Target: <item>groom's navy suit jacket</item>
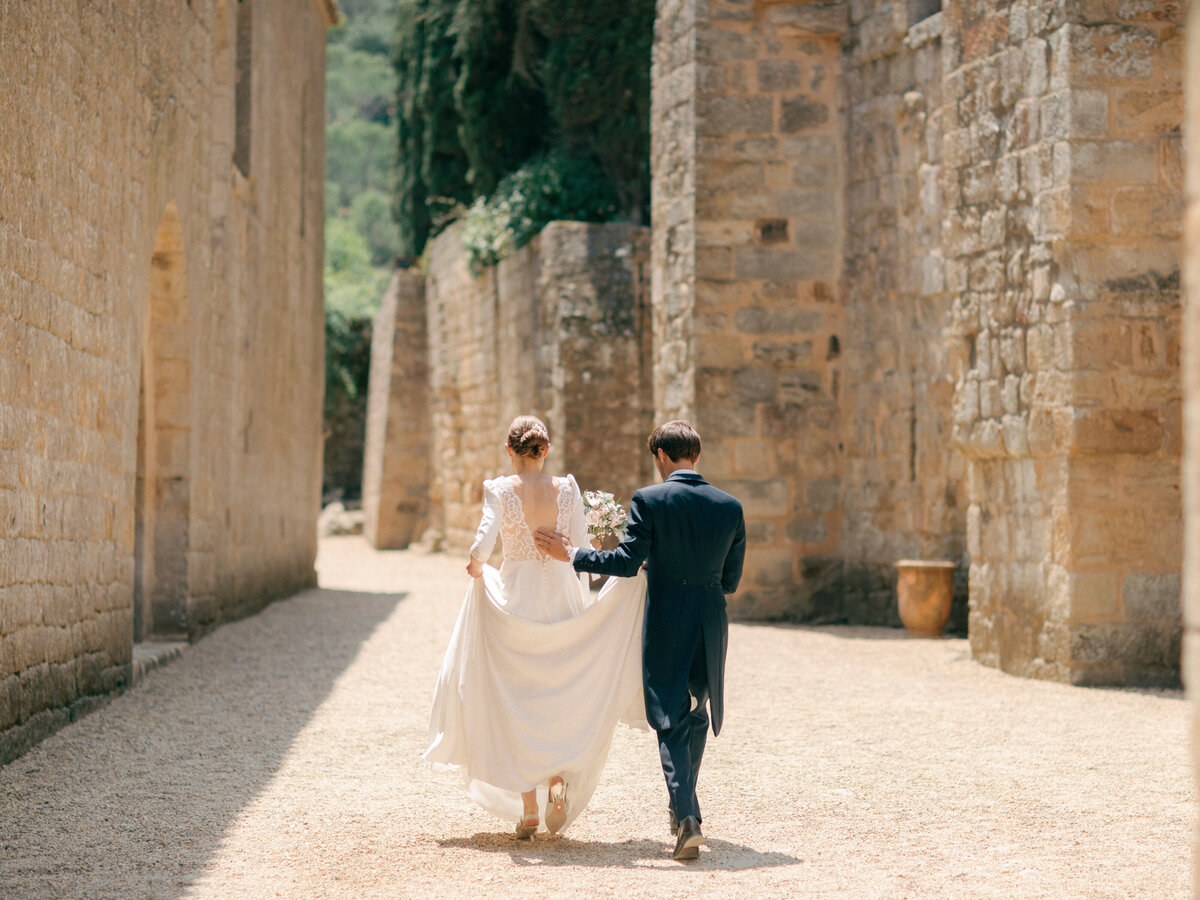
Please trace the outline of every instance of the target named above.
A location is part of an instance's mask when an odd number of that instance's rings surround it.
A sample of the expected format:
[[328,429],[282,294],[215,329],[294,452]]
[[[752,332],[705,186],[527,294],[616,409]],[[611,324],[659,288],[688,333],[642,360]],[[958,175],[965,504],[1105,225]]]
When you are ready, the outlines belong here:
[[676,473],[663,482],[637,491],[631,500],[626,536],[619,546],[610,552],[579,548],[573,563],[577,571],[630,577],[647,561],[648,594],[643,639],[643,677],[648,722],[660,732],[677,725],[689,710],[687,687],[692,664],[701,641],[704,646],[713,734],[719,733],[723,714],[723,671],[728,632],[725,595],[736,591],[741,575],[745,550],[745,528],[741,502],[692,473]]

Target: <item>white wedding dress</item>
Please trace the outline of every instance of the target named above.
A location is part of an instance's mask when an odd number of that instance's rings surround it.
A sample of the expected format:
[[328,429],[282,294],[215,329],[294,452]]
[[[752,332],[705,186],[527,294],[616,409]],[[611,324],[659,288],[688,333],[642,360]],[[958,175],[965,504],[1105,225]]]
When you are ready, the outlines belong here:
[[[429,748],[423,756],[437,768],[461,767],[470,796],[490,813],[514,823],[522,817],[521,794],[537,787],[539,812],[544,809],[547,779],[558,774],[567,782],[567,828],[587,804],[599,780],[617,721],[647,730],[642,690],[641,653],[646,578],[610,579],[594,601],[571,566],[542,556],[537,550],[520,499],[508,477],[485,481],[484,513],[470,554],[478,560],[488,559],[499,533],[503,538],[503,563],[499,571],[486,565],[481,579],[472,579],[440,671],[431,713]],[[572,475],[557,479],[557,530],[569,536],[574,546],[585,546],[588,538],[581,495]]]

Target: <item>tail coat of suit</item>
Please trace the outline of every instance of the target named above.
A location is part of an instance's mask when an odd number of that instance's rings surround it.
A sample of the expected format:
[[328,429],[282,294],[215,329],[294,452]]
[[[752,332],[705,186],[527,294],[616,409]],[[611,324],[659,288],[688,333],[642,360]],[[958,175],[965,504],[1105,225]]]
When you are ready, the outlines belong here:
[[[723,678],[728,632],[725,595],[737,591],[745,555],[745,525],[740,501],[709,484],[696,472],[684,470],[672,473],[664,482],[638,490],[631,499],[626,536],[617,548],[604,552],[581,547],[574,555],[574,567],[581,572],[632,577],[645,561],[648,586],[643,635],[643,680],[648,722],[658,731],[673,812],[678,811],[682,820],[687,806],[694,803],[694,770],[698,768],[708,725],[702,706],[706,694],[714,736],[719,733],[723,719]],[[691,788],[679,788],[693,799],[678,798],[669,767],[681,773],[685,764],[691,772]],[[703,731],[671,741],[663,736],[689,727]],[[701,707],[698,718],[693,698],[699,699]],[[669,760],[686,754],[691,758]]]

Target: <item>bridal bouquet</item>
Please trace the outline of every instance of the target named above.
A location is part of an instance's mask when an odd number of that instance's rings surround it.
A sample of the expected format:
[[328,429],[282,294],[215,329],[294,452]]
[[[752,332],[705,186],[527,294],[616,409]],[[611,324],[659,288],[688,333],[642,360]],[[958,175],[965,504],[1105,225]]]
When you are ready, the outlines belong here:
[[617,501],[612,493],[600,491],[588,491],[583,493],[583,500],[585,508],[585,519],[590,533],[599,538],[614,534],[619,540],[625,536],[628,514],[625,508]]

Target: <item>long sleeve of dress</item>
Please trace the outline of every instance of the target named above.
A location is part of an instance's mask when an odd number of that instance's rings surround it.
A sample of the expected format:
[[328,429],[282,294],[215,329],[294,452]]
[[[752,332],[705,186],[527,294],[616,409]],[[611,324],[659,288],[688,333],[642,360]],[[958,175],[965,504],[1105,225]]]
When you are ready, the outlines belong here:
[[572,488],[572,503],[568,537],[572,545],[578,547],[590,547],[590,542],[583,501],[579,487],[573,475],[568,475]]
[[485,563],[492,553],[500,530],[502,511],[501,501],[491,482],[484,481],[484,504],[482,516],[473,542],[470,549],[470,557]]

